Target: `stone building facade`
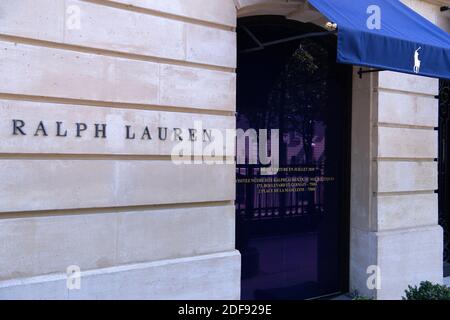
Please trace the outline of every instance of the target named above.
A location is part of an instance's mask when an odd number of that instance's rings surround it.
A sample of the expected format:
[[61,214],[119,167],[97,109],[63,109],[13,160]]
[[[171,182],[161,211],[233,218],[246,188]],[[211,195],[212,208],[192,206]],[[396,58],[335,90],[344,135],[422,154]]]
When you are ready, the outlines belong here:
[[[303,1],[268,0],[6,0],[0,4],[0,299],[65,299],[240,299],[240,254],[235,245],[235,167],[230,164],[175,165],[171,160],[172,143],[160,140],[150,144],[143,140],[122,139],[123,128],[129,126],[131,135],[144,135],[146,124],[151,124],[150,136],[158,136],[158,128],[192,128],[199,119],[207,128],[235,128],[236,94],[236,27],[238,17],[261,15],[281,15],[293,20],[323,23]],[[438,224],[437,173],[437,109],[438,80],[390,72],[369,73],[360,79],[354,67],[352,112],[349,289],[381,299],[399,299],[407,285],[426,280],[442,283],[442,229]],[[445,0],[404,0],[406,4],[442,28],[450,29],[450,20],[439,11]],[[68,290],[66,269],[77,265],[82,271],[82,290]],[[380,266],[382,287],[375,291],[366,287],[368,265]],[[101,129],[108,123],[107,134]]]

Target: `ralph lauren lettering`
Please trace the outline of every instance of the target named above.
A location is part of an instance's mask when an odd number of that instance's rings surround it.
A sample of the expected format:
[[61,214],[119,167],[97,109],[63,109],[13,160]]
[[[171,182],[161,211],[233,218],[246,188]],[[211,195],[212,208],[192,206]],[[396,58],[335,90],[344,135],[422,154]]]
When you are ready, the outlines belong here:
[[62,129],[61,131],[62,122],[56,122],[57,130],[57,134],[55,134],[59,137],[67,137],[67,130],[64,131],[64,133],[61,133]]
[[25,126],[25,122],[21,120],[12,120],[13,122],[13,135],[26,135],[26,133],[21,129]]
[[[52,134],[57,137],[66,138],[74,137],[77,138],[92,137],[98,139],[108,139],[108,124],[102,123],[87,124],[82,122],[78,123],[67,124],[61,121],[51,122],[39,121],[38,123],[28,124],[23,120],[19,119],[12,119],[12,135],[17,136],[26,136],[30,133],[37,137],[47,137]],[[152,141],[154,136],[157,136],[160,141],[166,141],[170,139],[172,141],[197,141],[197,139],[202,138],[204,142],[212,142],[212,131],[204,128],[201,135],[197,129],[188,128],[190,129],[159,127],[153,129],[148,126],[134,127],[131,125],[124,125],[124,139],[129,140],[136,140],[136,139]]]
[[34,136],[38,136],[42,135],[44,136],[48,136],[47,132],[46,131],[45,127],[42,121],[38,124],[38,125],[36,130]]

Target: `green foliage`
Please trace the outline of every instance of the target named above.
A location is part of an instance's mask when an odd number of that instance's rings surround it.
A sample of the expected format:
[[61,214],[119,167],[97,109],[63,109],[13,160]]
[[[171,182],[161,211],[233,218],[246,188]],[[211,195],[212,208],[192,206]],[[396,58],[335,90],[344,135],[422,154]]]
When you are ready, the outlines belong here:
[[367,301],[372,300],[374,299],[364,296],[354,296],[352,300],[358,301],[356,300],[363,301]]
[[403,297],[403,300],[450,300],[450,288],[444,285],[433,284],[428,281],[424,281],[426,282],[421,282],[419,287],[415,286],[408,286],[408,290],[405,291],[406,297]]
[[372,300],[374,299],[366,296],[363,296],[358,293],[359,292],[355,290],[355,291],[349,294],[349,296],[352,300],[357,301],[367,301]]

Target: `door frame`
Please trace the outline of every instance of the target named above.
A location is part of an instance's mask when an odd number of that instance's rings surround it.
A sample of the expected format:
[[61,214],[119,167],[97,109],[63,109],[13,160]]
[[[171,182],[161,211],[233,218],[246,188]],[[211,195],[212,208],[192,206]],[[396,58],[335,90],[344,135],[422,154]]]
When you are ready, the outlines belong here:
[[444,277],[450,276],[450,234],[449,236],[450,228],[450,153],[450,81],[440,80],[439,87],[439,95],[435,98],[439,99],[439,121],[438,134],[439,138],[438,169],[438,196],[439,218],[439,223],[443,229],[444,236],[443,237],[444,241],[443,246],[444,250],[443,255],[443,265]]

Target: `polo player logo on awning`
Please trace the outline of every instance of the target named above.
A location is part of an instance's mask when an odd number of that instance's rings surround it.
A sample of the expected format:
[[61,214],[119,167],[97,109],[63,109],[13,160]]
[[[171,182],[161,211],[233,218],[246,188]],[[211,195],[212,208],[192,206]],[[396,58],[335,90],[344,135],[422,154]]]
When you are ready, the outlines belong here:
[[414,56],[414,71],[417,75],[420,71],[421,63],[421,60],[419,58],[419,52],[421,49],[421,47],[420,47],[415,51]]

